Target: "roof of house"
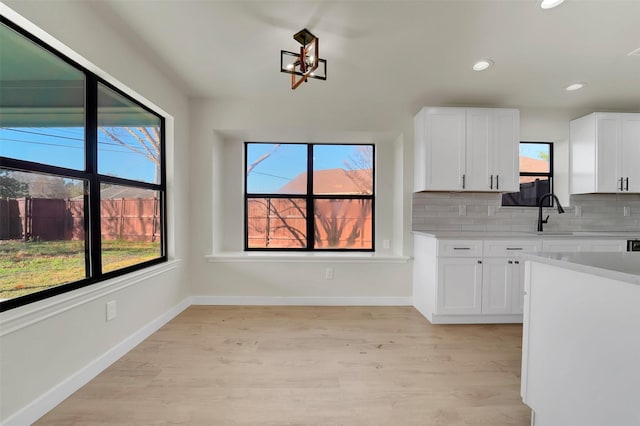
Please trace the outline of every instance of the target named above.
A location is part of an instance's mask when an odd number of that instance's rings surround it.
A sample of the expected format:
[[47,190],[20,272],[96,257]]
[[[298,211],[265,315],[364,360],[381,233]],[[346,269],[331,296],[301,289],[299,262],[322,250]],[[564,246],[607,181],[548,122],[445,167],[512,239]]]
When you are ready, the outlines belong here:
[[[314,170],[314,194],[341,194],[345,195],[362,194],[371,194],[373,189],[372,169],[347,170],[339,168],[319,170]],[[299,194],[306,193],[307,185],[307,173],[303,172],[281,187],[277,192],[281,194]]]
[[542,159],[520,156],[519,159],[519,171],[547,173],[549,172],[549,161]]

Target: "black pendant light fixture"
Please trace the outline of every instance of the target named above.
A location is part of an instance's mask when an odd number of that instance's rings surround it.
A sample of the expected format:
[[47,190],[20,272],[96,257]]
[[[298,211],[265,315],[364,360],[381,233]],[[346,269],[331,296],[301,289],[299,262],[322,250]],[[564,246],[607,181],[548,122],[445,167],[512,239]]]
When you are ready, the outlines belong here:
[[319,39],[306,29],[302,29],[292,37],[301,45],[298,53],[281,50],[281,72],[291,74],[291,86],[294,90],[310,78],[325,80],[327,79],[327,65],[326,60],[319,58]]

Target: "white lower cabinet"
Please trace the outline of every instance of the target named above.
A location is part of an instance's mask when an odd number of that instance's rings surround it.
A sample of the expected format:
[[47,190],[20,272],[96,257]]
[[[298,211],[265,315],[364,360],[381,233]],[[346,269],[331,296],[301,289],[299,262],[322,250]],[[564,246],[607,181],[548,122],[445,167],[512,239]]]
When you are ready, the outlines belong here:
[[565,239],[533,237],[529,239],[462,240],[448,239],[438,239],[430,236],[414,234],[414,280],[413,284],[414,306],[428,319],[433,323],[499,323],[522,322],[524,299],[524,263],[516,254],[522,252],[539,252],[626,251],[626,240],[594,238],[569,238]]
[[482,287],[482,313],[489,314],[507,314],[512,313],[513,298],[512,294],[515,289],[513,289],[513,260],[506,258],[491,258],[483,260]]
[[472,314],[480,314],[482,309],[482,282],[483,276],[481,260],[473,258],[438,258],[438,281],[437,314],[453,314],[457,315]]
[[510,240],[466,240],[438,239],[417,234],[415,238],[414,287],[414,306],[433,323],[506,323],[522,321],[523,292],[524,273],[516,253],[523,251],[539,251],[540,239],[536,238],[518,241]]

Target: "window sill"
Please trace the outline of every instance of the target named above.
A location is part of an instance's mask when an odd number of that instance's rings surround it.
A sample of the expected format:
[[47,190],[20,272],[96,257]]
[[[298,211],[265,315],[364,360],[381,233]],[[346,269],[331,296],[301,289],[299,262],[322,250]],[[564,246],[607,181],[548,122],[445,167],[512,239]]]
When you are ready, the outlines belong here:
[[324,253],[324,252],[303,253],[299,252],[294,253],[290,252],[222,252],[205,256],[206,260],[211,263],[241,263],[246,262],[251,263],[264,262],[268,263],[277,262],[321,262],[344,263],[407,263],[411,258],[407,256],[391,255],[359,252],[355,253],[335,252]]
[[0,337],[12,333],[21,329],[82,305],[97,299],[116,292],[143,281],[176,268],[180,262],[178,258],[124,275],[100,282],[75,290],[0,313]]

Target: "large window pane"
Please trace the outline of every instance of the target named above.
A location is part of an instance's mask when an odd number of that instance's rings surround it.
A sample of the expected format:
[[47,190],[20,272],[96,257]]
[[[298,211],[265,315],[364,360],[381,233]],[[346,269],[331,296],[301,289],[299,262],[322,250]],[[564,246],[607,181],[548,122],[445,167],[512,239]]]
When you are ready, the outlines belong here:
[[305,248],[307,236],[306,227],[306,200],[302,198],[270,198],[251,198],[247,200],[248,248]]
[[246,165],[247,193],[252,194],[305,194],[307,190],[307,145],[301,144],[281,144],[251,143],[246,145]]
[[161,154],[160,139],[160,118],[107,87],[99,83],[98,93],[98,172],[102,174],[153,183],[160,183]]
[[79,170],[83,170],[85,166],[84,127],[85,108],[84,103],[85,81],[84,74],[66,62],[6,26],[0,23],[0,156]]
[[27,173],[0,169],[0,300],[5,300],[33,293],[52,287],[86,278],[84,211],[84,195],[86,184],[81,180],[70,179],[34,173]]
[[368,195],[373,194],[373,147],[369,145],[314,145],[313,152],[313,186],[314,194],[331,195]]
[[101,206],[102,260],[103,272],[108,272],[160,257],[161,253],[161,224],[159,191],[123,186],[102,184],[101,189]]
[[368,199],[321,199],[315,201],[315,249],[340,249],[344,248],[355,249],[369,249],[373,247],[372,240],[372,200]]

